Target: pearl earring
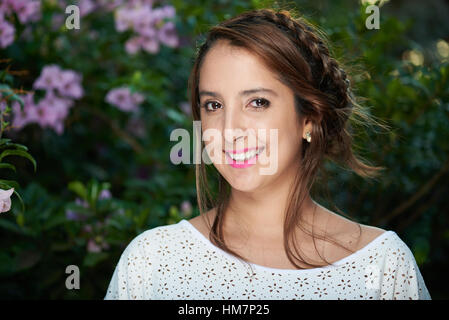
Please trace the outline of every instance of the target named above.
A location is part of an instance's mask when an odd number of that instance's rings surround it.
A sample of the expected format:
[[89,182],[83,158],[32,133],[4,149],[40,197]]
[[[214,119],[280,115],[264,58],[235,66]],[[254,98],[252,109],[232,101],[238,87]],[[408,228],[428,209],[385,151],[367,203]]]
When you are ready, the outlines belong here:
[[311,134],[312,133],[308,132],[306,134],[307,143],[308,141],[310,144],[311,140]]

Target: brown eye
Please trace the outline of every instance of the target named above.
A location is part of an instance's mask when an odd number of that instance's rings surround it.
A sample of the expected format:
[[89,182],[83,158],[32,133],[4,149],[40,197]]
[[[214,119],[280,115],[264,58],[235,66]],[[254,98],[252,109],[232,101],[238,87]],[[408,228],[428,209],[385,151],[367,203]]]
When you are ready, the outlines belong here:
[[216,110],[221,108],[221,106],[220,104],[216,102],[210,101],[211,102],[207,102],[203,105],[207,112],[208,111],[216,111]]
[[270,103],[269,101],[263,98],[258,98],[251,101],[253,102],[251,103],[256,102],[255,106],[254,103],[252,106],[257,109],[264,108],[265,108],[269,107]]

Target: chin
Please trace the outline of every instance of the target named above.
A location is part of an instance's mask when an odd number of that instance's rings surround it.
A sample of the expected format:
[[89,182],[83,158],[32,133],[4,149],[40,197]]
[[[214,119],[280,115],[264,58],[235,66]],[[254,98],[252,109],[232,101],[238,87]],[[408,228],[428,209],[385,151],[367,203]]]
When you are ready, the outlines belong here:
[[265,176],[261,176],[258,172],[257,168],[235,169],[237,168],[225,168],[225,170],[219,170],[222,175],[225,179],[230,185],[231,187],[237,191],[246,192],[253,192],[258,190],[262,185],[262,181]]

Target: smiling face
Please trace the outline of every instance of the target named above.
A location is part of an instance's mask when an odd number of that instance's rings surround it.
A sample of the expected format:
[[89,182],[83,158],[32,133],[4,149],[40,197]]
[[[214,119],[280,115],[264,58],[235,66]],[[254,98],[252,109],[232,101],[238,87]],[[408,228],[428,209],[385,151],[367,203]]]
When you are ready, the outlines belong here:
[[[225,41],[218,41],[205,56],[200,72],[199,88],[203,137],[206,149],[215,167],[235,190],[250,192],[273,186],[274,182],[290,179],[296,172],[300,163],[299,151],[304,136],[305,138],[304,121],[298,121],[298,116],[295,110],[293,91],[278,80],[275,74],[268,69],[257,56],[244,49],[231,46]],[[270,172],[269,168],[276,168],[269,173],[260,174],[264,171]],[[277,138],[269,133],[277,132]],[[212,131],[214,138],[207,137]]]

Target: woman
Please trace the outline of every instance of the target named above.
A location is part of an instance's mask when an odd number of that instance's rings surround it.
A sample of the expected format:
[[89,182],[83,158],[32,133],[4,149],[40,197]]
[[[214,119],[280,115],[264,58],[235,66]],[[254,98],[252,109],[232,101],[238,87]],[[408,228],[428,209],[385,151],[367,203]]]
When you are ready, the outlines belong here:
[[343,163],[362,177],[372,177],[381,169],[365,164],[353,154],[347,121],[351,113],[363,115],[353,98],[345,73],[331,56],[319,33],[302,19],[294,19],[289,12],[264,9],[247,12],[213,27],[198,53],[189,82],[194,120],[201,120],[202,132],[219,132],[213,139],[204,139],[207,153],[219,175],[219,192],[217,198],[209,197],[205,164],[197,164],[197,185],[200,216],[174,224],[150,229],[136,237],[124,251],[114,272],[105,299],[431,299],[412,253],[395,232],[356,223],[322,207],[310,197],[310,191],[324,157]]

